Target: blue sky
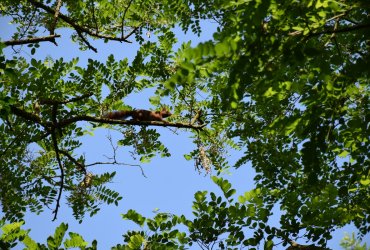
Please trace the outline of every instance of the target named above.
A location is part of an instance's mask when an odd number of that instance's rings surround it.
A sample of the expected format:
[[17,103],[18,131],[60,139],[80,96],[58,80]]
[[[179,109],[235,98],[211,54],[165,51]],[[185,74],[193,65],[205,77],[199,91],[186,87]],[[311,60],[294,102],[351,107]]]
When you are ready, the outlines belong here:
[[[150,164],[142,164],[147,179],[142,176],[140,168],[133,166],[98,165],[88,169],[90,172],[99,173],[116,170],[117,174],[114,180],[109,186],[120,193],[123,197],[118,207],[102,205],[100,212],[92,218],[86,217],[81,225],[72,218],[72,210],[63,202],[59,212],[58,221],[52,222],[52,210],[47,210],[40,215],[26,213],[26,227],[31,229],[30,235],[37,241],[45,243],[47,236],[53,233],[55,228],[62,222],[67,222],[69,226],[69,231],[76,232],[82,235],[87,241],[98,240],[98,249],[105,249],[123,242],[121,235],[129,229],[138,229],[135,225],[121,218],[121,214],[129,209],[133,209],[150,218],[155,215],[153,211],[157,209],[161,212],[167,212],[191,216],[191,209],[194,193],[200,190],[206,190],[220,194],[220,190],[211,180],[209,175],[199,174],[194,168],[194,162],[185,160],[183,155],[191,151],[195,146],[186,130],[177,130],[175,134],[169,128],[157,128],[161,135],[161,140],[169,148],[172,155],[170,158],[154,158]],[[57,40],[59,46],[57,47],[50,43],[42,43],[34,57],[41,59],[50,56],[56,59],[62,57],[67,61],[76,57],[80,58],[79,65],[85,65],[88,58],[94,59],[105,62],[107,57],[113,53],[116,59],[133,58],[138,48],[136,43],[131,44],[114,42],[106,44],[99,40],[91,40],[92,44],[98,49],[98,53],[78,50],[78,46],[72,42],[69,36],[69,31],[56,32],[62,34],[62,38]],[[98,129],[93,136],[86,136],[83,140],[83,146],[78,150],[78,154],[85,154],[88,162],[105,161],[104,155],[110,156],[112,152],[107,136],[111,135],[114,140],[119,140],[122,135],[116,132],[105,129]],[[237,170],[231,169],[231,173],[223,176],[229,180],[239,195],[253,188],[253,181],[254,171],[251,166],[247,165]],[[191,40],[193,45],[212,38],[212,33],[215,29],[215,25],[211,23],[203,23],[203,32],[200,37],[190,34],[185,35],[177,28],[178,38],[182,43]],[[150,108],[149,99],[151,93],[146,92],[129,96],[124,102],[136,108]],[[339,250],[339,241],[344,236],[344,232],[352,233],[356,229],[350,225],[334,233],[334,238],[329,243],[329,247]],[[1,36],[4,40],[9,39],[12,29],[6,19],[0,19],[0,25],[2,32]],[[118,151],[118,159],[128,164],[138,164],[138,162],[132,159],[127,151]],[[32,58],[28,47],[24,46],[21,49],[21,55],[28,59]],[[235,161],[242,153],[234,152],[230,157],[231,161]],[[13,50],[8,47],[5,51],[7,56],[12,56]],[[272,223],[277,224],[278,216],[274,216]],[[147,39],[153,40],[153,36]],[[281,246],[276,249],[283,249]]]

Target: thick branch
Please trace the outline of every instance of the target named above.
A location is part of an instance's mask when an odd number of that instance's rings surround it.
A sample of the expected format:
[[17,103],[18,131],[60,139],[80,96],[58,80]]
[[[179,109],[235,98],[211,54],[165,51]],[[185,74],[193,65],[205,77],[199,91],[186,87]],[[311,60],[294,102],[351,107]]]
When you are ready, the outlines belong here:
[[67,126],[72,123],[79,121],[86,121],[102,123],[107,124],[112,124],[133,125],[145,125],[156,126],[169,127],[186,128],[197,129],[197,130],[201,129],[207,125],[205,124],[199,125],[195,125],[184,123],[175,123],[156,121],[143,121],[123,120],[119,120],[104,118],[99,118],[86,115],[81,115],[83,116],[77,116],[67,119],[63,120],[59,122],[59,127],[63,127]]
[[[319,36],[325,34],[331,34],[349,32],[367,28],[370,28],[370,23],[366,23],[368,24],[360,24],[346,27],[339,29],[330,29],[322,31],[316,32],[312,32],[307,35],[308,39],[310,37]],[[295,32],[290,32],[289,35],[294,36],[296,36],[302,34],[302,31],[293,31]]]
[[50,30],[50,34],[53,35],[55,32],[55,28],[57,24],[58,18],[60,11],[60,9],[62,5],[62,1],[60,0],[58,0],[57,3],[56,10],[55,8],[54,20]]
[[310,36],[316,36],[324,34],[329,34],[340,33],[349,32],[366,28],[370,28],[370,23],[366,24],[361,24],[347,27],[340,29],[325,30],[320,32],[316,32],[311,34],[308,35]]
[[[80,25],[75,22],[75,21],[61,13],[59,13],[59,18],[70,25],[78,32],[82,32],[86,33],[91,36],[99,38],[118,41],[123,42],[132,43],[126,39],[131,36],[136,29],[136,28],[131,32],[127,35],[123,37],[118,37],[99,34],[97,31],[90,30],[90,29]],[[35,0],[28,0],[30,3],[37,7],[42,9],[51,14],[55,14],[55,10],[54,10],[48,6]]]
[[54,35],[47,36],[41,37],[37,37],[20,40],[12,40],[6,41],[3,43],[7,46],[20,45],[24,44],[37,43],[47,41],[51,42],[55,44],[55,38],[59,38],[61,36],[59,35],[54,34]]
[[39,124],[48,129],[51,124],[45,123],[43,123],[40,117],[32,113],[30,113],[24,110],[13,105],[11,105],[10,108],[11,108],[11,112],[16,115],[21,117],[27,120],[32,121],[35,123]]

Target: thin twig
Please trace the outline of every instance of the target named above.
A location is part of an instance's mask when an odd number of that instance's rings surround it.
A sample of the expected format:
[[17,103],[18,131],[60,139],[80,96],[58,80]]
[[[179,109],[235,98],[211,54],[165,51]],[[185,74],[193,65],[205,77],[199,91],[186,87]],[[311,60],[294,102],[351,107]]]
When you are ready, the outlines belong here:
[[24,135],[24,132],[27,127],[26,127],[11,141],[5,149],[5,150],[2,151],[0,155],[0,158],[2,158],[6,153],[13,145],[20,137]]
[[348,12],[346,11],[342,13],[332,17],[326,20],[326,22],[329,22],[335,19],[339,19],[339,18],[348,14]]
[[124,37],[124,26],[126,14],[132,2],[132,0],[130,0],[127,7],[125,8],[124,13],[122,18],[121,33],[121,37]]
[[338,54],[341,59],[342,59],[342,55],[340,50],[339,45],[336,38],[336,33],[334,32],[338,29],[339,23],[339,18],[337,18],[335,23],[334,25],[333,32],[330,37],[328,41],[324,46],[327,46],[330,42],[330,40],[334,40]]
[[87,38],[85,38],[80,30],[76,30],[76,31],[78,35],[88,47],[88,48],[92,50],[96,53],[97,53],[97,49],[91,45],[89,41],[88,42]]
[[118,146],[114,146],[112,138],[110,134],[107,137],[113,150],[113,155],[112,157],[104,156],[108,159],[114,161],[106,162],[97,162],[85,165],[87,167],[97,165],[113,165],[130,166],[139,167],[143,176],[146,178],[147,178],[143,169],[141,165],[135,164],[130,164],[118,162],[116,158]]
[[79,171],[84,172],[82,173],[86,175],[87,173],[85,166],[85,165],[79,162],[70,154],[68,154],[70,153],[64,150],[60,149],[59,148],[59,152],[64,155],[72,162],[76,165],[77,165]]
[[137,164],[131,164],[116,162],[95,162],[93,163],[84,165],[87,167],[97,165],[115,165],[126,166],[139,167],[141,171],[141,174],[146,178],[148,177],[146,176],[144,171],[141,165]]

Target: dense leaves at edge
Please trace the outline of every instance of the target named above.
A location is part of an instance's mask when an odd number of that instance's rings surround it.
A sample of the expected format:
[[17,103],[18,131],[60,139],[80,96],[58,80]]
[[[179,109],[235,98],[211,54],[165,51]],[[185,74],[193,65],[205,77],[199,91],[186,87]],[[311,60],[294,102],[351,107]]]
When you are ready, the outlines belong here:
[[[46,207],[53,207],[56,216],[64,194],[76,218],[81,221],[86,213],[91,216],[98,212],[101,202],[118,204],[121,195],[105,186],[114,178],[115,173],[95,174],[88,171],[88,158],[75,152],[81,145],[80,138],[99,127],[118,130],[126,136],[117,146],[127,147],[145,163],[157,154],[168,158],[171,152],[162,143],[156,130],[145,126],[113,125],[100,118],[109,110],[134,109],[124,103],[124,98],[133,92],[138,94],[147,89],[154,89],[155,93],[150,99],[154,109],[165,105],[176,114],[169,122],[208,124],[202,129],[192,129],[195,149],[184,157],[193,160],[200,171],[209,172],[212,167],[216,175],[250,164],[255,169],[255,188],[234,201],[235,191],[227,180],[213,176],[214,182],[221,188],[223,196],[200,191],[195,194],[193,219],[161,213],[152,219],[145,218],[131,210],[123,216],[147,228],[153,233],[130,231],[124,235],[125,244],[115,249],[135,249],[146,246],[183,248],[195,243],[206,248],[237,248],[242,245],[255,247],[264,242],[264,249],[270,249],[279,239],[284,245],[303,235],[309,241],[324,246],[336,228],[353,223],[363,235],[370,231],[370,180],[369,147],[370,129],[369,96],[370,4],[366,1],[340,1],[318,0],[292,1],[160,1],[60,1],[63,5],[58,14],[58,1],[4,1],[0,2],[1,14],[12,19],[17,28],[11,41],[2,41],[0,48],[41,35],[46,28],[53,36],[63,27],[72,30],[72,39],[83,49],[95,50],[93,38],[126,42],[137,41],[140,47],[133,61],[115,59],[112,54],[105,63],[91,59],[82,67],[77,58],[67,62],[61,59],[28,60],[19,54],[12,58],[0,53],[0,129],[2,137],[0,144],[0,186],[0,197],[2,210],[7,221],[20,221],[27,209],[38,214]],[[202,35],[200,21],[212,19],[218,26],[212,40],[193,46],[189,43],[183,43],[176,52],[173,48],[177,41],[174,27]],[[15,244],[14,239],[22,239],[24,244],[35,244],[16,222],[3,231],[1,244]],[[63,223],[46,243],[52,248],[60,245],[66,229]],[[274,207],[282,211],[279,228],[267,223]],[[78,234],[72,234],[64,246],[81,246],[86,243]],[[227,154],[235,150],[245,152],[235,165],[227,161]],[[28,42],[32,55],[39,46],[39,42]],[[155,43],[145,39],[145,34],[156,36]],[[176,228],[178,224],[186,225],[187,231]]]

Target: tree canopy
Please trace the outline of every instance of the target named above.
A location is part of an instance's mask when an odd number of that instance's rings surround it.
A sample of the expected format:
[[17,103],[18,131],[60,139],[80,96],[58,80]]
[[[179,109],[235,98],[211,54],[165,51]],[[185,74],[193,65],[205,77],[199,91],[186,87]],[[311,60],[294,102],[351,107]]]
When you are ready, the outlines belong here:
[[[195,148],[184,157],[194,162],[199,170],[212,175],[212,179],[224,194],[218,197],[214,192],[200,191],[194,195],[193,218],[161,212],[153,218],[146,218],[131,209],[122,216],[142,226],[142,231],[129,231],[124,234],[125,243],[114,249],[161,249],[165,246],[180,250],[196,244],[205,249],[232,249],[262,246],[270,250],[278,242],[291,246],[287,249],[323,249],[335,229],[353,223],[363,236],[370,231],[370,145],[369,81],[370,63],[370,2],[358,0],[317,0],[289,1],[269,0],[209,1],[95,0],[91,1],[51,0],[5,0],[0,3],[1,15],[11,20],[15,28],[11,40],[0,40],[0,132],[0,186],[0,198],[4,220],[15,223],[7,226],[1,239],[3,244],[10,247],[16,239],[22,239],[25,245],[35,244],[20,227],[25,211],[40,213],[46,207],[53,207],[53,220],[57,218],[61,198],[65,196],[77,220],[82,221],[85,215],[95,215],[101,202],[118,205],[120,193],[105,186],[115,177],[115,172],[95,174],[88,171],[89,166],[102,163],[89,163],[85,156],[76,154],[83,137],[98,128],[117,130],[125,136],[112,149],[116,155],[116,147],[131,148],[143,163],[156,156],[171,157],[171,151],[160,140],[157,126],[172,127],[190,132]],[[68,62],[62,58],[28,59],[19,53],[12,57],[2,51],[11,45],[15,52],[20,45],[27,45],[33,55],[42,43],[57,45],[63,30],[72,30],[71,38],[84,53],[99,53],[94,44],[98,39],[107,42],[137,43],[139,48],[133,60],[117,60],[112,54],[106,62],[90,59],[86,65],[80,65],[78,57]],[[147,90],[153,91],[150,102],[154,111],[165,107],[174,113],[164,121],[116,120],[103,115],[114,110],[133,110],[137,108],[125,104],[125,98],[132,93],[139,94]],[[238,197],[222,173],[243,167],[248,163],[255,169],[255,188]],[[184,43],[177,47],[177,32],[191,32],[202,35],[201,22],[217,22],[217,29],[211,40],[195,45]],[[68,226],[61,224],[48,244],[59,248]],[[65,246],[87,247],[80,235],[72,233]],[[268,225],[273,207],[281,210],[280,227]],[[240,150],[244,154],[235,164],[228,161],[228,153]],[[302,246],[294,242],[300,236],[316,246]],[[155,36],[155,41],[147,40],[146,36]],[[109,164],[120,164],[114,159]],[[14,236],[7,238],[7,232]]]

